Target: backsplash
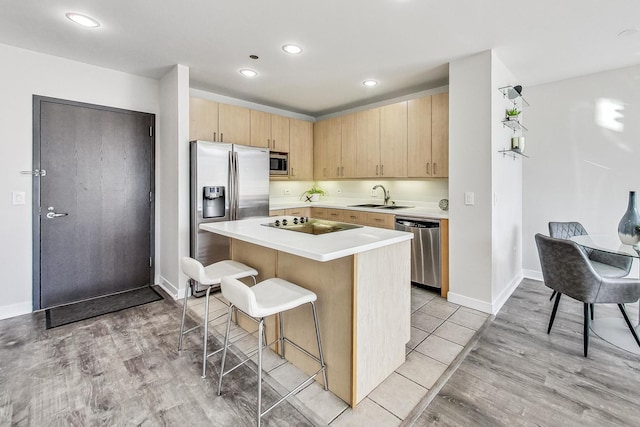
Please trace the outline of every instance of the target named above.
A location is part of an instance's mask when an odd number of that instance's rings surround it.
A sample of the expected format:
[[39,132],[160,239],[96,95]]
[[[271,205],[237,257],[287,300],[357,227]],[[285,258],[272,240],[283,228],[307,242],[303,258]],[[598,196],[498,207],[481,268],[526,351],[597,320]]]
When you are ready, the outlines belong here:
[[[371,196],[371,188],[378,184],[383,185],[390,193],[391,201],[402,202],[410,202],[418,206],[430,206],[437,207],[440,199],[448,198],[448,180],[444,179],[439,180],[364,180],[342,181],[317,181],[318,186],[328,194],[320,199],[326,202],[338,202],[347,199],[351,202],[364,203],[383,200],[383,193],[381,189],[375,190],[375,196]],[[270,198],[271,204],[286,203],[300,201],[302,193],[311,187],[314,181],[270,181]],[[286,190],[290,194],[285,194]]]

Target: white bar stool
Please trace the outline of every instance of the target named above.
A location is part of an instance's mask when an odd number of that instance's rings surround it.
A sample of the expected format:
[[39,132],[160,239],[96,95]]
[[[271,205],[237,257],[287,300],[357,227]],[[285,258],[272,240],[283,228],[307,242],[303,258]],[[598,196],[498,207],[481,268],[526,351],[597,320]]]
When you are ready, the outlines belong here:
[[[324,383],[324,389],[328,390],[325,364],[322,349],[315,302],[317,298],[316,294],[310,291],[285,280],[277,278],[268,279],[250,287],[231,277],[223,277],[221,285],[222,294],[230,303],[226,329],[218,388],[218,395],[221,394],[222,381],[223,377],[248,361],[249,357],[226,372],[224,371],[227,349],[229,345],[229,337],[231,314],[234,307],[252,318],[258,323],[258,389],[257,412],[257,425],[260,426],[261,418],[283,401],[306,385],[322,372]],[[271,406],[262,412],[261,385],[262,377],[262,354],[264,330],[264,318],[278,313],[280,337],[266,346],[268,346],[278,341],[281,352],[281,357],[284,357],[284,345],[285,341],[315,360],[320,364],[320,369],[299,385]],[[315,356],[288,339],[283,334],[282,315],[284,311],[290,310],[307,303],[311,304],[315,328],[319,358]]]
[[[189,257],[183,257],[181,261],[181,266],[183,271],[189,278],[198,282],[200,286],[206,286],[204,322],[203,355],[202,378],[206,377],[206,359],[222,350],[222,349],[217,350],[213,353],[207,354],[208,331],[209,315],[209,299],[211,288],[216,285],[220,284],[223,277],[227,276],[237,279],[252,276],[255,285],[258,273],[255,269],[237,261],[228,260],[220,261],[205,267],[198,261]],[[183,309],[179,340],[178,351],[182,351],[183,337],[184,335],[203,325],[199,325],[184,332],[184,326],[187,309],[187,304],[189,293],[187,284],[183,301]]]

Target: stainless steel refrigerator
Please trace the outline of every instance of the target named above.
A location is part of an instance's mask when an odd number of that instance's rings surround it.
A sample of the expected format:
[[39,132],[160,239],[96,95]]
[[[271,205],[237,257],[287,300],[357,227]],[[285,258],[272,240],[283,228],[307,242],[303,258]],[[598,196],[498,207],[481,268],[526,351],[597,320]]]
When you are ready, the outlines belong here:
[[207,265],[230,257],[230,244],[228,238],[212,233],[200,230],[199,226],[203,223],[228,221],[269,215],[269,149],[232,144],[202,141],[190,141],[190,256]]

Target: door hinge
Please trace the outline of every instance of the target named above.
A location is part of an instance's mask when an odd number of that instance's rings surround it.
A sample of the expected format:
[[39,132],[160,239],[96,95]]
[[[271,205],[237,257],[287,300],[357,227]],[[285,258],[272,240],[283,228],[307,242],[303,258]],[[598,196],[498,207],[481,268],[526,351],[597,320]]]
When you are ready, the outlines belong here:
[[149,259],[149,268],[152,268],[153,266],[153,259],[151,256]]
[[152,137],[153,137],[153,128],[151,125],[149,128],[149,136]]

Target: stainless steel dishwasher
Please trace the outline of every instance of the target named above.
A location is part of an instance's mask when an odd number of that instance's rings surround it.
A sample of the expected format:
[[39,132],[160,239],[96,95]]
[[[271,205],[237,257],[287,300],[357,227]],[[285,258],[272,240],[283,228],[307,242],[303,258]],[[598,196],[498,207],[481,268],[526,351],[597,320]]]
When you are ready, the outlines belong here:
[[437,288],[441,288],[440,253],[440,224],[439,220],[420,220],[412,218],[397,217],[395,223],[395,230],[410,232],[414,234],[412,241],[411,252],[411,281],[421,285]]

